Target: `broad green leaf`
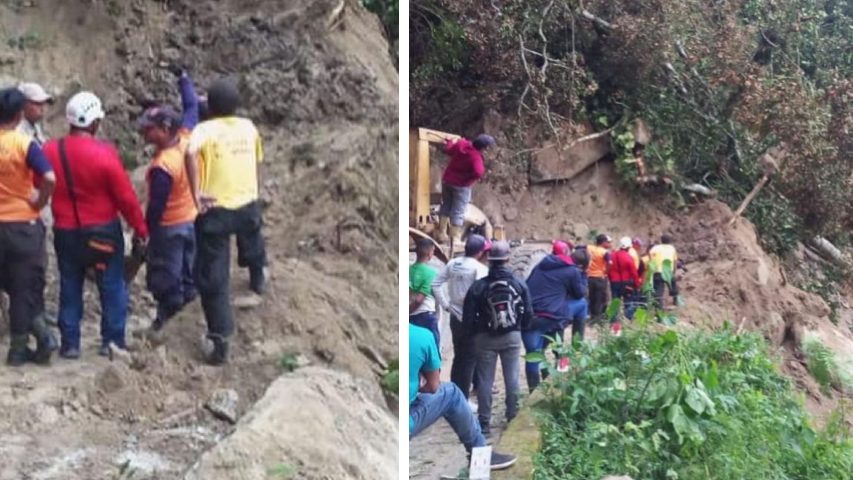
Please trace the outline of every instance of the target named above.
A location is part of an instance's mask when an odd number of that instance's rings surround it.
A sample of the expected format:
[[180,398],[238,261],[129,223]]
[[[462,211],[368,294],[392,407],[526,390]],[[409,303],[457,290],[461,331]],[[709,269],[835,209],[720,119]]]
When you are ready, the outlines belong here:
[[647,326],[649,318],[648,310],[644,308],[640,308],[635,311],[634,315],[634,319],[637,324],[640,328]]
[[702,396],[703,396],[704,392],[697,388],[693,387],[689,387],[685,399],[685,403],[695,412],[700,415],[704,413],[706,407],[706,403]]
[[673,330],[667,330],[661,337],[664,346],[675,345],[678,341],[678,333]]
[[606,311],[606,318],[610,321],[615,320],[618,316],[621,310],[622,306],[622,301],[619,297],[611,301]]
[[530,362],[544,362],[546,359],[545,355],[541,352],[530,352],[525,355],[525,361]]
[[718,367],[716,361],[712,359],[710,368],[706,372],[703,378],[704,383],[708,389],[712,390],[716,389],[719,385],[718,374]]

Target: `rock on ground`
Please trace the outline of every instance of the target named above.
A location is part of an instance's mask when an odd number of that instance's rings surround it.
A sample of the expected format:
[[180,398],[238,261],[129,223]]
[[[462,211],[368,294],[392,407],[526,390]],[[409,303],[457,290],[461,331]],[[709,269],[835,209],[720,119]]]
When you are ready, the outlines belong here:
[[237,423],[237,409],[239,398],[237,392],[231,389],[217,389],[205,405],[207,409],[211,411],[216,417],[232,423]]
[[376,385],[357,379],[349,374],[320,367],[307,367],[275,380],[263,396],[238,424],[234,433],[203,455],[186,476],[184,480],[265,480],[274,472],[288,472],[292,478],[307,480],[333,479],[372,480],[396,479],[398,475],[397,436],[387,434],[397,430],[395,419],[375,401],[380,393]]

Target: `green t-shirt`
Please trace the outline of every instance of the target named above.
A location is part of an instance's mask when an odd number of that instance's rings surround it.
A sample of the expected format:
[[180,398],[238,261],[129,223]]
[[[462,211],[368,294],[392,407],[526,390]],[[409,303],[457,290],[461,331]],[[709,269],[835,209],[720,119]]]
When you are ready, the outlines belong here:
[[[440,369],[441,365],[441,360],[433,333],[429,330],[409,323],[409,383],[410,405],[414,402],[418,395],[420,380],[420,373],[426,373],[435,371]],[[411,418],[410,419],[410,431],[412,427]]]
[[409,286],[410,294],[422,294],[426,297],[423,302],[417,310],[411,313],[411,315],[419,314],[425,312],[435,312],[435,300],[432,291],[432,284],[438,273],[437,269],[425,263],[420,263],[416,262],[410,266],[409,273]]

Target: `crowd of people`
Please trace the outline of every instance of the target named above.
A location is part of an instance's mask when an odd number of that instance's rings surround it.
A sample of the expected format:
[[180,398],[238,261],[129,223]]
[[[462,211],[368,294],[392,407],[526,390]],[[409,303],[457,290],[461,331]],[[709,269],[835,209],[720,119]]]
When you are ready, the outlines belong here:
[[[100,355],[109,355],[112,349],[125,349],[129,296],[125,267],[125,240],[120,216],[133,230],[133,253],[148,262],[146,284],[157,303],[156,317],[152,319],[149,332],[154,335],[188,303],[200,296],[212,347],[204,354],[207,362],[217,366],[227,361],[234,324],[230,298],[230,237],[237,236],[238,264],[249,269],[251,290],[264,293],[266,260],[259,195],[258,164],[264,159],[259,132],[250,120],[236,115],[241,99],[235,83],[224,79],[213,82],[204,96],[199,96],[186,70],[173,66],[182,100],[182,112],[160,102],[146,102],[135,126],[146,144],[155,150],[146,174],[147,202],[144,212],[115,146],[98,136],[106,115],[102,102],[94,93],[83,91],[71,96],[65,107],[68,134],[51,140],[41,123],[55,98],[33,82],[0,90],[0,286],[9,296],[10,340],[7,364],[48,363],[54,352],[67,359],[81,358],[81,320],[84,314],[83,289],[87,276],[94,278],[101,301]],[[49,205],[52,213],[54,245],[59,273],[59,304],[57,317],[60,339],[55,338],[45,313],[46,227],[40,212]]]
[[[631,319],[637,306],[646,300],[641,286],[648,275],[653,289],[652,299],[661,308],[667,288],[674,304],[679,302],[676,279],[664,271],[678,264],[677,253],[668,234],[644,253],[642,240],[623,237],[615,250],[609,236],[598,235],[593,245],[576,245],[560,240],[552,242],[552,251],[537,264],[526,279],[516,277],[507,265],[512,251],[506,241],[491,241],[474,233],[467,238],[464,256],[452,259],[440,270],[430,265],[435,247],[430,239],[419,240],[416,245],[416,261],[410,268],[410,439],[443,416],[448,421],[468,451],[484,444],[491,431],[493,389],[497,363],[500,359],[504,380],[507,423],[518,414],[520,387],[520,365],[523,353],[544,353],[551,339],[562,338],[572,342],[582,341],[587,321],[603,319],[610,298],[621,300],[625,318]],[[449,313],[453,350],[450,383],[439,383],[440,357],[440,333],[437,307]],[[525,371],[528,389],[533,392],[546,372],[538,360],[526,360]],[[515,461],[514,456],[493,452],[492,469],[506,468]],[[621,314],[608,319],[612,335],[621,335]],[[472,390],[476,390],[476,403],[469,401]]]

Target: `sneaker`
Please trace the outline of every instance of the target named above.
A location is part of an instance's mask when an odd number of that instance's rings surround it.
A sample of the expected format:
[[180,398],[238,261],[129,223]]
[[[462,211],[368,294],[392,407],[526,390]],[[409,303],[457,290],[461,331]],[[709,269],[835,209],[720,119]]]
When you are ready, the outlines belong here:
[[616,323],[611,324],[611,333],[612,335],[617,337],[621,336],[622,328],[622,324],[618,322],[614,322]]
[[516,461],[517,457],[513,455],[496,452],[493,451],[491,455],[491,465],[490,463],[491,470],[501,470],[506,469],[513,465]]

